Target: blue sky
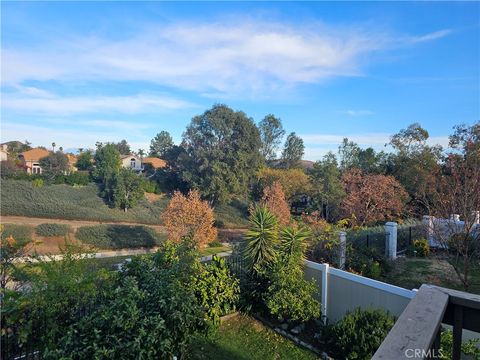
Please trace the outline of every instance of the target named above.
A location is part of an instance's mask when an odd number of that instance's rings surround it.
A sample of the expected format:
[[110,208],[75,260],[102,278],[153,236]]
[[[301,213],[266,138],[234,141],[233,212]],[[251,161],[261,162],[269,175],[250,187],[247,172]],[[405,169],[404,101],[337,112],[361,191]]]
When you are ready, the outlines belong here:
[[29,139],[34,145],[48,145],[53,141],[64,148],[93,147],[96,141],[117,141],[126,138],[134,149],[148,149],[150,140],[159,131],[168,130],[177,142],[191,118],[218,103],[224,103],[237,110],[242,110],[257,122],[270,112],[281,118],[287,132],[294,131],[305,139],[306,159],[317,160],[328,150],[336,150],[341,139],[346,136],[364,146],[382,149],[390,135],[414,122],[419,122],[429,131],[433,142],[445,145],[454,125],[480,120],[480,2],[264,2],[183,2],[179,3],[149,2],[2,2],[1,72],[2,78],[1,141]]

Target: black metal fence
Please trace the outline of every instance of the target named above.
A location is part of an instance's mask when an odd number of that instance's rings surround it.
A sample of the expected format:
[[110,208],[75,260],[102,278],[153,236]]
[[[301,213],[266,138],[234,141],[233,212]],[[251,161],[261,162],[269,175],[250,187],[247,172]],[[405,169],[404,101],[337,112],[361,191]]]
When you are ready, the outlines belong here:
[[399,226],[397,229],[397,254],[402,254],[406,252],[411,245],[413,245],[413,241],[421,238],[425,238],[424,230],[421,224],[413,225]]
[[383,254],[385,253],[386,239],[387,233],[383,228],[377,227],[376,228],[364,230],[356,231],[352,231],[347,233],[347,243],[351,244],[355,248],[365,247],[368,248],[376,249],[378,253]]

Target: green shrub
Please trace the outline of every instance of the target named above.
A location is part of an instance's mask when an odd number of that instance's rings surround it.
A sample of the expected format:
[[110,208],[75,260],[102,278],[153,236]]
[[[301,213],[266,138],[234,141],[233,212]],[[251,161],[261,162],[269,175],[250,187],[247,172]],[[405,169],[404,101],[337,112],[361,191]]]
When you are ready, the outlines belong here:
[[27,243],[32,241],[33,228],[27,225],[8,224],[4,224],[4,227],[1,235],[3,240],[11,236],[19,243]]
[[90,181],[88,172],[84,172],[76,171],[78,172],[74,172],[67,176],[65,176],[65,183],[69,185],[84,185],[82,186],[88,185]]
[[37,179],[33,179],[32,182],[33,187],[40,188],[44,186],[44,180],[40,178],[35,178]]
[[142,188],[145,192],[150,193],[157,193],[157,183],[154,181],[148,179],[144,179],[142,182]]
[[425,239],[418,239],[413,241],[413,250],[418,257],[425,257],[429,255],[430,251],[429,242]]
[[162,240],[162,236],[158,234],[151,228],[144,226],[116,225],[97,225],[95,226],[90,226],[80,227],[75,234],[76,238],[84,243],[92,245],[98,248],[105,249],[133,248],[146,247],[152,247],[159,244]]
[[39,224],[36,228],[36,234],[41,236],[50,237],[61,236],[65,236],[69,233],[70,229],[69,225],[64,224],[46,223],[42,224]]
[[[441,332],[440,359],[452,359],[453,343],[453,331],[442,328]],[[469,357],[474,360],[480,360],[480,338],[475,338],[477,339],[472,339],[462,342],[461,348],[462,354]]]
[[239,300],[240,289],[239,285],[240,281],[231,274],[229,269],[226,264],[224,259],[214,256],[209,264],[206,264],[195,282],[195,290],[201,306],[205,311],[208,321],[214,325],[220,324],[220,317],[235,311]]
[[216,240],[213,241],[207,244],[207,246],[212,248],[217,247],[222,247],[223,245],[220,241]]
[[474,236],[466,236],[466,233],[458,233],[451,236],[448,240],[448,248],[450,252],[454,253],[458,253],[462,255],[468,254],[472,254],[478,249],[479,245]]
[[335,358],[344,359],[370,359],[395,323],[395,319],[383,310],[363,310],[359,308],[347,314],[327,331],[327,342],[329,345],[330,351]]
[[347,259],[346,268],[352,270],[360,275],[375,279],[377,279],[389,271],[391,266],[386,257],[378,252],[376,248],[356,247],[349,245],[347,248]]

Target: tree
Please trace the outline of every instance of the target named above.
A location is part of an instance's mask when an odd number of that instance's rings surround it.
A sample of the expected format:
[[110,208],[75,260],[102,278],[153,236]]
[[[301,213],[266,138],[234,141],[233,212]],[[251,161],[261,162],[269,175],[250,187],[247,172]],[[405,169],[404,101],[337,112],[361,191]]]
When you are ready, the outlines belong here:
[[480,122],[468,127],[464,125],[457,126],[454,133],[450,138],[449,146],[454,150],[448,154],[442,172],[438,172],[435,177],[435,183],[430,192],[432,194],[429,206],[429,214],[440,218],[449,219],[452,214],[459,214],[464,226],[459,227],[457,223],[453,221],[433,222],[433,233],[440,246],[449,250],[443,254],[452,266],[465,291],[470,288],[472,279],[471,275],[472,269],[480,267],[480,234],[478,221],[480,206]]
[[290,202],[296,195],[302,195],[308,193],[310,189],[310,184],[308,175],[303,170],[298,168],[288,169],[276,169],[265,167],[257,171],[256,178],[257,182],[254,190],[256,198],[261,198],[263,192],[266,187],[273,185],[274,182],[279,182],[285,194],[286,199]]
[[142,185],[142,178],[137,175],[132,169],[123,168],[114,175],[113,182],[113,200],[115,207],[123,209],[126,213],[129,208],[131,208],[136,205],[143,196],[144,192]]
[[169,204],[162,215],[162,219],[166,228],[170,240],[177,242],[181,241],[185,237],[191,237],[194,242],[197,246],[204,246],[216,239],[217,231],[213,224],[215,220],[213,211],[206,201],[202,201],[198,191],[190,191],[187,196],[177,191],[175,191]]
[[262,142],[261,153],[265,160],[267,161],[276,159],[276,154],[282,139],[285,134],[285,131],[282,126],[280,119],[271,114],[266,116],[260,122],[258,128],[259,128],[260,136]]
[[128,142],[124,139],[119,142],[115,144],[116,149],[118,150],[121,155],[130,155],[131,153],[130,144],[129,146]]
[[333,221],[337,220],[340,212],[340,206],[345,194],[341,180],[341,176],[335,155],[329,151],[324,157],[322,161],[316,161],[309,173],[312,191],[311,192],[313,201],[323,216],[328,221]]
[[343,174],[342,181],[346,195],[342,202],[342,212],[345,217],[351,217],[354,225],[359,225],[363,226],[373,224],[379,221],[389,220],[402,214],[408,195],[400,183],[391,176],[372,174],[363,175],[359,169],[352,169]]
[[236,112],[225,105],[214,105],[211,109],[206,111],[201,115],[194,117],[183,135],[182,147],[186,150],[178,157],[177,162],[182,179],[189,184],[191,188],[198,189],[201,195],[213,204],[226,202],[237,196],[246,196],[249,182],[262,162],[261,156],[259,151],[261,144],[259,132],[253,121],[242,112]]
[[145,152],[143,149],[139,149],[137,153],[138,155],[141,159],[143,162],[143,159],[146,153]]
[[173,140],[170,134],[166,131],[162,131],[156,135],[151,141],[150,148],[150,156],[162,158],[163,159],[168,151],[174,146]]
[[56,143],[54,142],[52,142],[52,151],[55,152]]
[[432,189],[435,181],[433,174],[437,173],[440,167],[439,163],[442,156],[442,148],[439,146],[430,146],[426,143],[429,137],[429,133],[417,123],[410,125],[407,129],[403,129],[398,133],[391,137],[390,145],[394,148],[395,153],[392,157],[392,166],[391,173],[403,186],[411,197],[410,207],[413,212],[423,215],[429,204],[431,196],[430,189]]
[[92,169],[93,165],[93,157],[92,152],[91,150],[87,150],[83,152],[82,152],[77,156],[77,160],[75,166],[78,170],[80,170],[87,171]]
[[291,132],[288,136],[286,140],[282,154],[282,164],[287,168],[291,168],[297,166],[299,162],[302,158],[304,154],[305,147],[302,139],[295,134],[295,132]]
[[115,145],[115,144],[108,143],[105,145],[100,144],[95,153],[95,169],[93,175],[100,182],[102,195],[106,197],[108,201],[112,201],[112,196],[113,188],[112,188],[114,176],[120,171],[121,165],[121,161],[120,154]]
[[60,151],[57,151],[41,159],[39,163],[43,171],[42,172],[49,180],[53,180],[58,176],[65,175],[69,168],[68,157]]
[[263,195],[261,201],[261,205],[266,206],[269,210],[277,218],[279,225],[286,225],[291,221],[290,207],[286,200],[281,184],[279,182],[275,182],[271,185],[266,187],[263,191]]

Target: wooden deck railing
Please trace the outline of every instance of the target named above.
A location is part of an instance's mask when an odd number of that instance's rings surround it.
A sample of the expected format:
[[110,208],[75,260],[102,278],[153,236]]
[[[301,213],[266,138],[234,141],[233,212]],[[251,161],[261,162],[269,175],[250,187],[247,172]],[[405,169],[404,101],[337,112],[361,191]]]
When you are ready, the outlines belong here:
[[430,285],[422,285],[415,296],[398,319],[390,332],[372,358],[377,360],[384,359],[431,359],[439,358],[441,323],[453,325],[453,345],[452,360],[459,360],[461,355],[462,330],[465,329],[480,333],[480,296],[468,293]]

